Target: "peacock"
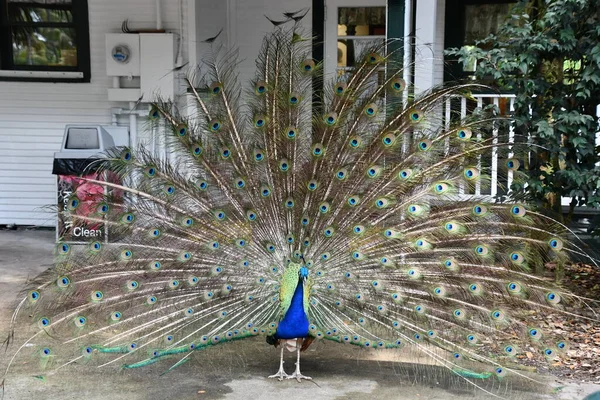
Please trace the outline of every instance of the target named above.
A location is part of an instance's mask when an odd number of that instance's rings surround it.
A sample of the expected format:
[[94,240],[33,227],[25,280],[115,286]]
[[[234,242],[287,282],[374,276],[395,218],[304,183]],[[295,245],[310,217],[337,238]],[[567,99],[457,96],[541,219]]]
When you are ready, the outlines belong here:
[[[332,78],[323,76],[323,64],[311,58],[311,42],[296,20],[292,29],[283,24],[266,35],[256,61],[256,76],[247,84],[237,81],[237,55],[210,42],[215,54],[185,77],[194,108],[160,100],[151,104],[148,121],[164,133],[165,156],[143,146],[113,148],[95,165],[99,176],[106,172],[112,179],[80,178],[105,189],[101,199],[70,197],[65,212],[76,226],[104,226],[109,232],[109,242],[96,238],[83,246],[57,241],[54,267],[32,280],[17,302],[8,341],[14,348],[5,377],[18,360],[29,358],[32,375],[41,377],[86,363],[102,367],[113,365],[128,370],[161,363],[166,373],[189,360],[194,352],[261,335],[280,352],[279,370],[269,378],[311,380],[300,372],[300,353],[316,341],[329,341],[369,349],[412,349],[465,380],[500,379],[507,375],[526,376],[519,368],[521,351],[535,349],[529,357],[551,363],[570,347],[565,338],[543,330],[530,315],[558,313],[598,322],[593,311],[585,316],[570,309],[571,304],[595,305],[534,273],[537,265],[548,262],[562,263],[571,256],[588,257],[580,244],[566,239],[570,229],[525,202],[496,202],[475,192],[490,185],[492,172],[515,181],[523,178],[526,142],[498,127],[508,120],[493,107],[477,109],[467,117],[455,109],[456,101],[484,88],[474,82],[441,86],[417,95],[405,82],[393,41],[372,43],[360,53],[354,66]],[[289,376],[284,369],[284,349],[297,353],[296,369]],[[482,161],[494,151],[501,157],[494,171]],[[28,333],[23,341],[15,341],[16,334]],[[480,370],[469,369],[475,361]]]

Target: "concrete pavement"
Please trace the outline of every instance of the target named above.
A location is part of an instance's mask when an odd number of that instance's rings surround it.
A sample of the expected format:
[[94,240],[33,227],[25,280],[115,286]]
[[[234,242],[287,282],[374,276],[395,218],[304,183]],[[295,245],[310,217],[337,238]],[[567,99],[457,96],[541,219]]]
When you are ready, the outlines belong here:
[[[302,373],[313,377],[313,382],[279,381],[264,378],[277,371],[279,351],[265,344],[263,336],[227,344],[195,354],[191,361],[162,376],[165,367],[159,363],[143,369],[129,371],[107,368],[99,369],[76,364],[43,382],[26,375],[23,365],[17,365],[6,383],[5,400],[38,399],[108,399],[112,400],[163,399],[237,399],[241,398],[275,400],[342,399],[487,399],[491,396],[466,384],[461,379],[438,367],[412,364],[399,352],[367,351],[339,344],[318,342],[302,356]],[[32,277],[51,266],[54,231],[0,231],[0,335],[6,335],[12,302],[28,277]],[[484,387],[505,398],[526,399],[579,399],[600,390],[600,385],[580,384],[558,380],[553,377],[535,375],[536,379],[546,382],[546,390],[535,388],[520,380],[508,379],[500,383],[495,379],[481,382]],[[291,373],[294,367],[295,355],[286,352],[286,372]],[[564,387],[552,396],[551,387]],[[0,352],[0,360],[5,356]]]

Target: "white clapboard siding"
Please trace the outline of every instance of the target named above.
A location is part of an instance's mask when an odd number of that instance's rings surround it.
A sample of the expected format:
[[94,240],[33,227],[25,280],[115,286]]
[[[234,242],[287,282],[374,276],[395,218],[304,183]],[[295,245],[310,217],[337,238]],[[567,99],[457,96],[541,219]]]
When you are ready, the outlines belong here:
[[[112,103],[107,101],[107,88],[112,84],[105,72],[105,34],[120,32],[122,22],[127,18],[131,29],[156,27],[155,2],[150,0],[88,0],[89,12],[92,79],[90,83],[62,83],[0,82],[0,224],[37,225],[53,226],[55,222],[55,216],[41,209],[55,201],[55,177],[51,175],[53,153],[59,150],[65,123],[111,124],[110,107],[128,107],[127,103]],[[246,87],[255,75],[255,60],[264,34],[272,30],[272,25],[265,18],[265,14],[275,20],[282,20],[282,13],[312,6],[311,0],[221,0],[217,1],[199,0],[183,0],[183,61],[187,62],[188,42],[194,47],[196,60],[191,60],[191,65],[197,64],[212,46],[201,41],[224,29],[219,42],[239,48],[240,83]],[[445,0],[436,0],[438,13],[435,23],[435,83],[440,83],[443,70],[442,59],[444,23],[443,13]],[[163,0],[163,24],[167,31],[179,33],[179,0]],[[141,117],[138,127],[138,140],[148,142],[151,135]],[[302,23],[305,35],[310,36],[312,16],[310,11]],[[195,15],[191,18],[187,15],[188,3],[192,4]],[[190,18],[196,27],[188,33],[188,22]],[[418,32],[433,29],[429,26],[420,26]],[[128,124],[128,118],[121,118],[118,122]],[[365,6],[369,6],[369,0],[365,0]]]
[[[309,10],[312,6],[312,0],[242,0],[202,1],[196,0],[196,50],[198,59],[211,50],[211,45],[201,42],[206,38],[214,36],[220,29],[224,28],[220,38],[227,44],[238,47],[240,63],[238,69],[240,83],[246,87],[255,76],[256,68],[255,61],[265,34],[272,31],[273,25],[266,19],[265,15],[274,20],[284,20],[283,12],[297,11],[304,8]],[[309,38],[312,34],[312,9],[302,21],[302,30]],[[291,28],[293,24],[289,23],[284,27]],[[367,6],[370,0],[365,0]]]
[[[56,217],[42,208],[54,204],[56,196],[56,177],[51,174],[54,153],[59,151],[65,125],[70,123],[111,124],[111,107],[127,107],[127,103],[110,103],[107,99],[107,88],[112,84],[105,72],[105,34],[120,32],[122,22],[128,18],[130,28],[156,28],[155,2],[148,0],[88,0],[89,8],[91,66],[91,83],[81,83],[0,82],[0,225],[9,224],[54,226]],[[179,0],[163,0],[162,17],[164,28],[171,32],[179,33]],[[182,48],[184,61],[187,61],[187,18],[186,13],[188,0],[183,0],[184,42]],[[139,129],[145,128],[142,120],[139,125]],[[119,122],[127,123],[127,117]]]

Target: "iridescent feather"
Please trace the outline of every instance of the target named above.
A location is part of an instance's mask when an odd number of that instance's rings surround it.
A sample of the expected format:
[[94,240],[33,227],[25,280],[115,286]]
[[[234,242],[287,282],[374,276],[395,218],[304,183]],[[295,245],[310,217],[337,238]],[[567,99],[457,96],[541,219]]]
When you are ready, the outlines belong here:
[[[490,169],[482,167],[478,157],[496,147],[501,154],[513,154],[499,173],[519,175],[519,152],[527,151],[501,133],[493,136],[490,129],[506,121],[489,109],[463,119],[453,108],[449,120],[440,112],[445,103],[482,87],[471,83],[436,88],[407,100],[401,71],[383,44],[367,49],[352,69],[333,82],[322,78],[322,65],[310,59],[310,42],[294,40],[298,27],[291,31],[278,28],[266,37],[257,59],[256,77],[245,89],[235,74],[237,62],[235,51],[215,56],[187,81],[198,110],[183,115],[174,104],[157,102],[150,111],[149,122],[165,129],[170,162],[143,148],[122,148],[108,153],[102,167],[120,176],[120,183],[89,181],[106,187],[108,194],[88,216],[75,212],[80,199],[73,198],[68,211],[76,224],[106,224],[113,243],[95,241],[78,250],[66,243],[57,243],[55,267],[33,280],[13,314],[13,328],[27,336],[16,348],[10,364],[25,356],[37,357],[45,373],[81,362],[137,368],[164,361],[166,370],[179,365],[196,350],[261,334],[272,337],[289,308],[301,267],[310,271],[302,303],[310,323],[310,337],[372,348],[402,348],[410,346],[467,380],[517,374],[518,352],[522,347],[536,347],[535,359],[551,360],[568,347],[563,338],[534,326],[528,311],[571,314],[567,305],[584,300],[531,273],[534,265],[550,261],[562,261],[572,255],[587,257],[576,242],[567,240],[567,228],[529,205],[489,203],[483,198],[463,195],[489,183]],[[478,361],[487,368],[483,373],[463,369],[464,360]],[[323,95],[312,92],[322,82]]]

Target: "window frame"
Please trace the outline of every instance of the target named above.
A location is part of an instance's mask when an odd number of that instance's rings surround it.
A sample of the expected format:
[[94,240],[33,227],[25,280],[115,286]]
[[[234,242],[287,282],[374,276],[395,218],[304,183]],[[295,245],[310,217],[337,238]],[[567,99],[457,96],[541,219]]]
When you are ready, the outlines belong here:
[[[91,74],[89,28],[88,0],[72,0],[72,4],[44,4],[33,1],[29,2],[9,3],[9,0],[0,0],[0,81],[58,82],[90,82]],[[50,27],[59,27],[75,29],[75,46],[77,50],[77,66],[14,65],[13,56],[13,26]],[[62,22],[9,22],[7,9],[21,5],[35,6],[36,8],[69,9],[72,14],[73,21],[68,23]]]

